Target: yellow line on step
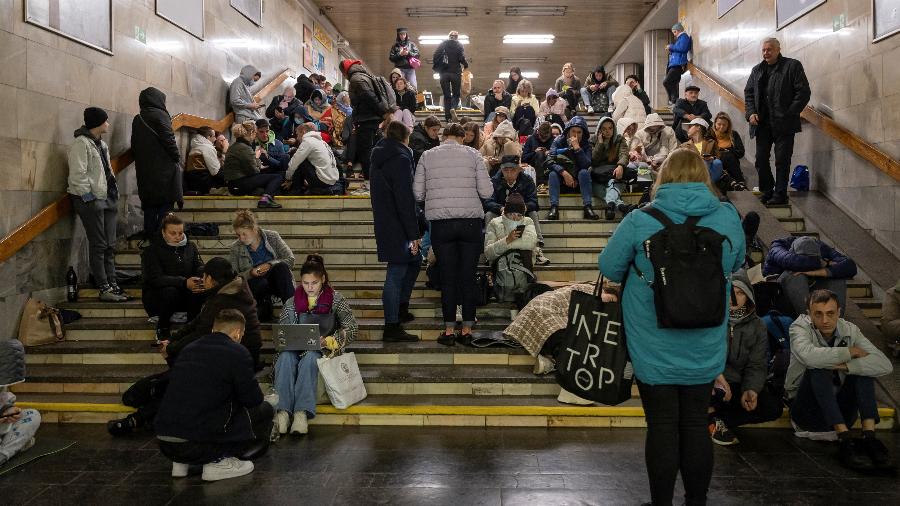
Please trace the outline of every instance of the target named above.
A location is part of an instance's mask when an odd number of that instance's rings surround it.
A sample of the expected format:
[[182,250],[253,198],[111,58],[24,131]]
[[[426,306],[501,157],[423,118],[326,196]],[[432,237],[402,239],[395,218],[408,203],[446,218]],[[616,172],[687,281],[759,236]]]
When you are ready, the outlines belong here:
[[[409,406],[389,405],[360,405],[341,410],[327,404],[317,406],[317,412],[321,414],[436,415],[481,416],[564,416],[587,417],[643,417],[644,413],[641,407],[575,406],[488,406],[424,405]],[[120,404],[91,403],[37,402],[19,402],[16,406],[48,412],[86,412],[109,413],[133,413],[133,408]],[[879,415],[883,418],[893,418],[895,414],[893,408],[879,408]]]

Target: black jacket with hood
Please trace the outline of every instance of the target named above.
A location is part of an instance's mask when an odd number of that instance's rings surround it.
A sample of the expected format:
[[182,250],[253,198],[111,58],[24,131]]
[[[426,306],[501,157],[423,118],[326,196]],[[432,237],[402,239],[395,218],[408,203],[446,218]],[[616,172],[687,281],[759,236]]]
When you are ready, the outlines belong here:
[[132,125],[131,146],[134,157],[139,197],[143,206],[160,206],[182,201],[181,170],[179,166],[181,157],[175,139],[171,118],[166,108],[166,95],[152,86],[141,91],[139,98],[140,113],[134,117]]
[[413,152],[414,156],[414,170],[417,167],[419,160],[424,152],[437,146],[440,145],[440,140],[429,137],[423,123],[418,123],[412,130],[410,137],[409,145]]
[[347,69],[347,76],[349,83],[348,89],[353,110],[352,119],[355,125],[368,122],[382,122],[384,114],[390,111],[381,109],[379,98],[375,91],[374,76],[364,64],[357,60]]
[[768,336],[765,324],[760,319],[755,310],[755,297],[752,287],[745,271],[741,270],[733,275],[732,281],[734,287],[738,288],[746,294],[748,298],[746,315],[741,318],[730,317],[728,329],[728,349],[725,367],[723,375],[728,382],[740,384],[742,391],[752,390],[757,393],[761,392],[765,385],[767,374],[766,356],[768,345]]
[[463,45],[457,40],[449,39],[442,42],[435,51],[433,58],[433,71],[440,73],[461,74],[463,69],[468,67],[468,63],[465,57]]
[[201,276],[203,271],[203,264],[196,244],[188,240],[184,246],[171,246],[165,242],[161,235],[157,235],[148,247],[141,252],[142,277],[144,289],[157,289],[168,287],[186,288],[187,279]]
[[296,93],[296,98],[302,103],[306,103],[310,98],[314,90],[318,88],[316,86],[307,75],[300,75],[297,79],[297,81],[294,86]]
[[[420,52],[418,46],[411,40],[407,37],[406,41],[401,41],[398,36],[389,54],[390,61],[394,64],[396,68],[405,69],[410,69],[412,68],[409,62],[409,58],[420,58]],[[401,55],[400,52],[403,47],[408,49],[408,55]]]

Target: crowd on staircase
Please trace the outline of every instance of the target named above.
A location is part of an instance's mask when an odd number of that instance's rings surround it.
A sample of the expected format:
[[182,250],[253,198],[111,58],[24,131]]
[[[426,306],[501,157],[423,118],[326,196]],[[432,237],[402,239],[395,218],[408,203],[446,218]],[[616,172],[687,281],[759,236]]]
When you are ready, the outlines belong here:
[[[857,274],[853,260],[812,237],[786,238],[772,245],[763,265],[755,265],[747,248],[756,236],[751,216],[741,219],[726,194],[748,189],[740,165],[745,146],[725,111],[714,116],[694,85],[676,97],[691,39],[677,23],[665,85],[675,119],[670,127],[653,110],[637,75],[620,84],[600,65],[582,82],[569,62],[540,102],[517,67],[483,95],[483,121],[456,122],[462,74],[469,64],[454,31],[433,55],[444,96],[444,123],[434,115],[415,123],[421,52],[401,27],[389,56],[396,69],[385,80],[357,59],[340,62],[347,89],[318,75],[302,76],[265,105],[249,92],[262,73],[248,64],[230,86],[231,140],[206,126],[193,133],[183,170],[163,92],[151,87],[142,91],[131,131],[138,187],[144,217],[143,306],[156,323],[157,344],[170,369],[133,384],[122,400],[138,411],[108,426],[114,436],[152,424],[175,477],[186,476],[191,465],[202,465],[204,479],[217,480],[250,473],[253,459],[267,450],[271,432],[305,434],[316,413],[317,360],[351,346],[359,327],[348,300],[331,283],[322,256],[309,254],[294,279],[295,252],[250,210],[236,210],[228,256],[203,261],[174,208],[183,206],[183,195],[259,195],[258,209],[280,208],[278,195],[345,195],[354,178],[366,181],[356,195],[370,195],[378,260],[386,264],[383,294],[385,342],[413,342],[420,338],[405,331],[413,288],[423,265],[431,265],[441,296],[442,329],[436,341],[445,346],[472,345],[478,320],[479,271],[490,271],[497,300],[516,303],[518,313],[504,333],[536,357],[535,374],[552,373],[563,345],[571,293],[600,291],[603,302],[621,305],[629,352],[648,423],[647,464],[654,504],[670,504],[676,474],[680,468],[689,504],[704,504],[712,470],[712,444],[737,444],[732,427],[777,419],[787,400],[797,436],[841,441],[841,462],[852,468],[889,466],[887,451],[873,434],[878,418],[873,378],[891,373],[891,363],[841,312],[846,304],[846,280]],[[786,204],[786,168],[809,88],[798,61],[781,56],[777,40],[768,39],[747,84],[748,120],[754,128],[763,202]],[[69,190],[90,243],[90,268],[102,302],[124,302],[128,297],[115,281],[117,187],[104,137],[109,127],[105,110],[90,107],[69,151]],[[560,197],[567,192],[580,195],[584,220],[621,220],[597,262],[607,281],[600,286],[576,284],[538,294],[534,265],[548,265],[541,225],[561,219]],[[704,290],[680,285],[686,299],[664,304],[666,277],[650,245],[685,228],[719,238],[712,267],[726,280],[702,304],[720,308],[713,324],[692,320],[690,301]],[[275,320],[284,325],[316,325],[320,339],[314,350],[281,350],[274,362],[274,401],[264,400],[253,374],[262,369],[260,325]],[[5,439],[10,426],[21,433],[37,415],[14,407],[14,396],[0,412],[0,459],[8,446],[20,451],[21,436]],[[790,347],[779,383],[772,374],[777,357],[765,324],[786,317]],[[623,198],[629,187],[643,192],[640,209]],[[22,352],[12,349],[0,355],[0,372]],[[591,403],[564,389],[559,400],[576,404]],[[776,178],[768,167],[768,151],[775,145]],[[863,436],[851,439],[849,429],[859,417]],[[549,208],[542,219],[538,196],[549,195]],[[186,313],[186,325],[172,329],[174,314]],[[602,116],[592,133],[584,116]],[[603,202],[602,217],[592,208],[595,195]],[[685,281],[669,270],[673,285]],[[895,333],[896,320],[882,327]]]

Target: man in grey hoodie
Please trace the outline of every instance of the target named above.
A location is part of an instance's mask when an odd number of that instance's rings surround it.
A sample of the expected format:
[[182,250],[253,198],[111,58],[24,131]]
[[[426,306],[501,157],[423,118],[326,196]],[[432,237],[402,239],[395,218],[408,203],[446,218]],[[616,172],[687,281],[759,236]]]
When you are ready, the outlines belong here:
[[239,76],[233,80],[230,86],[229,97],[230,102],[235,114],[235,123],[240,123],[249,120],[255,121],[264,117],[261,110],[266,108],[264,103],[255,100],[251,91],[250,87],[261,78],[261,73],[257,68],[252,65],[245,65],[241,70]]
[[[796,436],[812,439],[840,441],[840,461],[847,467],[861,470],[892,467],[887,449],[875,436],[875,427],[879,420],[875,396],[874,378],[890,374],[894,368],[889,359],[865,337],[857,326],[841,318],[837,296],[829,290],[816,290],[809,295],[808,314],[800,315],[790,327],[791,359],[785,381],[786,395],[791,402],[790,413]],[[863,439],[851,439],[849,429],[857,418],[861,419]]]

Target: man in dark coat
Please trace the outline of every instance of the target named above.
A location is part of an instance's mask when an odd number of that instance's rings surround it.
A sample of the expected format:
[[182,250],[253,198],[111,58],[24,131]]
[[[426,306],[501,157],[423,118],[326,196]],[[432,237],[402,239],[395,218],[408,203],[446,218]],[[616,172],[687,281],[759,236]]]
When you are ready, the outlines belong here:
[[672,110],[673,116],[673,122],[672,127],[679,142],[683,143],[688,141],[688,137],[686,132],[682,125],[686,124],[696,118],[703,118],[708,124],[712,124],[712,116],[707,103],[703,100],[699,99],[700,88],[694,85],[690,85],[685,88],[685,97],[677,100]]
[[463,45],[458,41],[459,32],[451,31],[447,40],[443,41],[436,50],[433,57],[433,70],[440,74],[440,82],[444,103],[445,121],[451,121],[451,109],[458,108],[461,94],[461,78],[462,70],[468,68],[468,63],[465,57]]
[[304,104],[309,100],[317,86],[307,75],[299,75],[294,86],[296,93],[296,99]]
[[244,332],[244,317],[238,310],[225,310],[216,314],[211,333],[200,337],[184,350],[170,372],[169,384],[155,421],[155,428],[161,452],[173,461],[172,477],[187,477],[189,465],[203,465],[203,481],[213,481],[245,475],[253,471],[252,459],[263,455],[268,447],[273,424],[274,407],[265,401],[255,375],[252,357],[240,343]]
[[376,135],[380,124],[389,119],[392,113],[391,106],[396,97],[392,90],[388,89],[389,95],[383,97],[378,94],[374,76],[360,60],[343,60],[340,65],[340,70],[347,78],[349,82],[349,93],[353,110],[352,118],[355,129],[355,161],[361,164],[364,177],[369,179],[369,171],[371,152],[376,140]]
[[402,342],[418,341],[417,337],[402,330],[401,323],[413,320],[409,310],[409,302],[414,285],[421,268],[421,260],[419,255],[420,233],[416,203],[413,191],[413,152],[408,146],[409,131],[403,123],[392,121],[387,128],[386,135],[372,151],[370,191],[374,222],[374,229],[379,262],[387,262],[386,277],[383,290],[383,302],[385,318],[383,341]]
[[[745,116],[750,125],[750,136],[756,139],[756,166],[759,176],[759,188],[762,193],[761,199],[764,204],[780,205],[788,202],[787,191],[795,134],[801,131],[800,115],[810,100],[811,90],[802,65],[799,61],[781,56],[779,40],[767,37],[762,44],[762,55],[764,60],[753,68],[745,88]],[[773,145],[775,154],[775,175],[773,179],[770,163],[770,155]]]
[[139,197],[144,215],[144,234],[147,238],[156,236],[163,217],[173,210],[176,202],[183,206],[181,158],[175,139],[171,118],[166,108],[164,93],[152,86],[140,91],[139,99],[140,113],[134,117],[132,125],[131,146],[134,158]]

